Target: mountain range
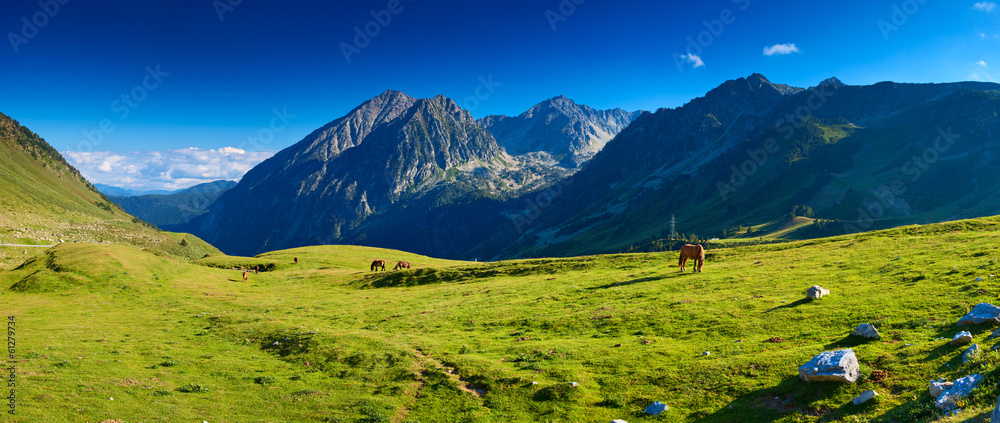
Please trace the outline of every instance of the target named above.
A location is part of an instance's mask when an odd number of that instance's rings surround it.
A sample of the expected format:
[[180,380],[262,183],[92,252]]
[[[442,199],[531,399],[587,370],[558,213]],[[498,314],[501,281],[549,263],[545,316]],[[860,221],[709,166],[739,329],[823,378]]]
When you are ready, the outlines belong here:
[[480,125],[492,133],[501,147],[511,155],[543,154],[551,158],[560,165],[572,169],[578,168],[603,148],[605,144],[639,115],[639,111],[627,112],[619,108],[607,110],[597,110],[585,105],[579,105],[564,96],[558,96],[538,104],[516,117],[493,115],[477,120]]
[[[251,170],[236,187],[222,195],[206,214],[173,229],[191,231],[230,253],[248,254],[301,245],[343,243],[397,248],[440,257],[493,258],[570,255],[611,252],[669,236],[674,215],[680,232],[708,237],[727,237],[743,228],[782,219],[804,209],[817,220],[809,232],[816,236],[995,214],[1000,207],[999,185],[991,175],[996,170],[998,85],[989,83],[906,84],[889,82],[853,87],[832,77],[808,89],[773,83],[760,74],[728,81],[682,106],[634,115],[620,110],[596,111],[561,97],[550,98],[517,117],[491,116],[477,121],[448,98],[416,99],[391,90],[365,103]],[[617,134],[601,148],[597,147],[612,131]]]
[[[223,193],[237,185],[235,181],[221,180],[196,185],[183,190],[169,191],[164,194],[141,194],[120,196],[108,194],[109,200],[117,204],[130,214],[146,222],[159,226],[181,224],[207,212],[209,206],[215,202]],[[103,188],[95,185],[102,192],[119,192],[106,185]]]

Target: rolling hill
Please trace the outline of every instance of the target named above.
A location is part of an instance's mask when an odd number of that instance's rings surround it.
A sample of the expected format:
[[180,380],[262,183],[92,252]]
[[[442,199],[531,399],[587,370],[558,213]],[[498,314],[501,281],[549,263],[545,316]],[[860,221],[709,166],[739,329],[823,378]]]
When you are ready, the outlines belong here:
[[24,247],[20,245],[48,245],[67,242],[124,244],[146,248],[161,254],[196,259],[219,251],[194,236],[164,232],[143,224],[113,204],[87,181],[54,149],[39,136],[6,115],[0,114],[0,211],[0,245],[0,262],[0,268],[13,267],[39,252],[38,248]]

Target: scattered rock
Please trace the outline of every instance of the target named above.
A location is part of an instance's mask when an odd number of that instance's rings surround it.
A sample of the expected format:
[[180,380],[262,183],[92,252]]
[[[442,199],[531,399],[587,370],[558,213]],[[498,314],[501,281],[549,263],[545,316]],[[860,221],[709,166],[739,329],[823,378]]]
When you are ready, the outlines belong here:
[[665,404],[659,401],[654,401],[651,405],[644,409],[644,413],[655,416],[669,410],[669,407]]
[[778,337],[773,337],[764,341],[764,342],[773,343],[781,343],[785,341],[782,338]]
[[954,383],[945,381],[943,379],[936,381],[931,381],[929,388],[929,393],[933,398],[937,399],[945,392],[951,389]]
[[859,365],[855,354],[852,349],[844,349],[842,350],[829,351],[821,353],[805,364],[799,367],[799,374],[801,379],[806,382],[837,382],[854,383],[857,379],[860,373]]
[[961,318],[958,322],[958,326],[979,324],[985,322],[1000,323],[1000,308],[989,303],[981,303],[974,306],[973,310]]
[[612,423],[628,423],[627,421],[619,419],[616,419],[611,422]]
[[961,331],[953,337],[954,338],[950,341],[950,345],[959,345],[966,344],[972,342],[973,338],[972,334],[967,331]]
[[866,338],[875,339],[879,339],[880,335],[876,328],[870,323],[866,323],[858,326],[852,331],[852,335],[859,336]]
[[532,384],[533,385],[537,385],[540,384],[536,381],[532,381],[531,385]]
[[999,328],[995,330],[985,339],[988,340],[995,338],[1000,337],[1000,328]]
[[946,411],[957,408],[957,402],[963,399],[971,393],[983,378],[981,374],[973,374],[956,380],[951,388],[940,395],[935,403],[936,408]]
[[708,356],[710,355],[710,351],[706,351],[702,353],[702,356]]
[[963,353],[962,358],[962,362],[965,363],[969,359],[978,355],[980,351],[978,344],[973,344]]
[[829,295],[830,291],[827,289],[825,289],[818,285],[814,285],[807,290],[806,293],[807,298],[812,299],[817,299]]
[[860,405],[879,395],[873,390],[868,390],[853,399],[852,402],[855,405]]
[[985,280],[981,277],[978,277],[974,280],[977,282],[981,282]]
[[568,384],[572,387],[576,387],[580,385],[576,382],[571,382]]

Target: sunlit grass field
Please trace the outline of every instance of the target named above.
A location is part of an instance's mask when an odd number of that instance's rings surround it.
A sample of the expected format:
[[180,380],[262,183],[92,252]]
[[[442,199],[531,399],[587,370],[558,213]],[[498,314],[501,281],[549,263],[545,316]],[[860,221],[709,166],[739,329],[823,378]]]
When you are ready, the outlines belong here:
[[[16,316],[16,361],[0,360],[2,367],[17,366],[17,414],[2,421],[18,422],[488,422],[551,422],[666,421],[743,422],[930,421],[936,418],[927,381],[983,371],[988,378],[964,405],[961,417],[983,422],[997,400],[999,376],[988,324],[970,328],[985,354],[965,365],[959,359],[965,347],[947,345],[959,328],[954,323],[978,302],[998,302],[1000,217],[807,241],[709,251],[704,273],[679,273],[674,252],[479,263],[440,260],[397,251],[341,246],[308,247],[245,258],[213,255],[192,263],[120,245],[60,244],[15,269],[0,273],[0,312]],[[808,384],[800,380],[796,369],[821,351],[853,347],[861,364],[861,377],[856,384]],[[884,337],[873,342],[848,335],[860,323],[875,323]],[[806,301],[804,291],[817,283],[832,292],[828,297]],[[850,399],[870,388],[880,393],[875,401],[858,407]],[[657,418],[641,411],[655,400],[666,403],[671,409]],[[373,259],[387,259],[387,272],[369,272]],[[259,265],[269,270],[242,280],[242,270]],[[412,262],[411,270],[390,271],[398,259]]]

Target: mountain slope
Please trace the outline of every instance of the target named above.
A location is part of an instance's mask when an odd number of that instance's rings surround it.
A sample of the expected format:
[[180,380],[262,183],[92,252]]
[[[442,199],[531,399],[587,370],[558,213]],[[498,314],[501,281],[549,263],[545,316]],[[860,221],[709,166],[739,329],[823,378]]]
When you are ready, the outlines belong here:
[[[0,244],[48,245],[63,242],[108,243],[133,245],[176,257],[199,258],[208,253],[219,253],[216,249],[188,235],[186,245],[180,245],[185,235],[162,232],[139,223],[131,216],[112,204],[64,160],[62,156],[39,136],[5,115],[0,114]],[[22,248],[0,247],[0,268],[15,266],[35,252]]]
[[596,110],[584,105],[579,105],[564,96],[559,96],[539,103],[517,117],[494,115],[480,119],[476,122],[490,131],[508,154],[515,155],[543,152],[553,157],[555,161],[569,168],[577,168],[603,148],[606,143],[638,116],[640,112],[627,112],[619,108],[607,110]]
[[[419,220],[428,209],[486,198],[510,196],[561,176],[559,170],[541,169],[503,153],[490,133],[477,125],[469,113],[447,98],[415,99],[395,91],[387,91],[320,129],[252,169],[236,187],[222,195],[208,213],[181,227],[203,237],[228,252],[242,254],[258,253],[279,248],[328,243],[366,243],[386,247],[395,247],[393,233],[405,229],[407,221]],[[388,220],[389,224],[369,224],[372,219]]]
[[109,200],[113,202],[130,214],[156,226],[174,225],[186,222],[208,211],[208,207],[225,192],[235,186],[237,182],[229,181],[216,181],[201,184],[169,194],[150,194],[130,196],[108,196]]

